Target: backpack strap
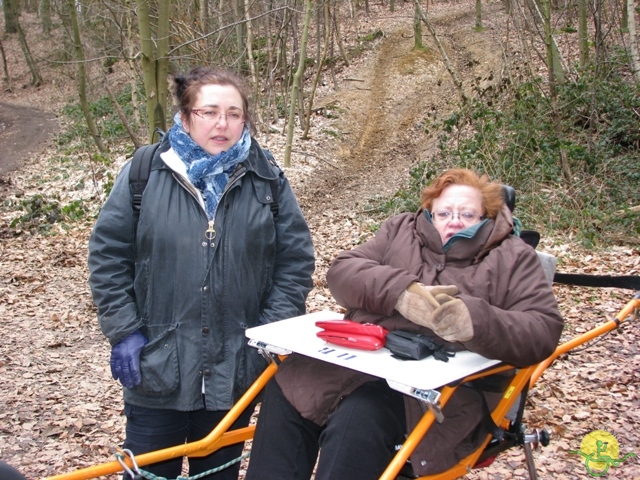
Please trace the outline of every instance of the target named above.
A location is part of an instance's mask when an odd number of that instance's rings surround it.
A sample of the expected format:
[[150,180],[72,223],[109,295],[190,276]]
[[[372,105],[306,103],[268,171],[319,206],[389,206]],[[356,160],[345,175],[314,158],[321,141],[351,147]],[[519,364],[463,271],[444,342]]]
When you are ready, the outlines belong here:
[[129,175],[129,181],[134,212],[139,213],[142,201],[142,196],[147,184],[150,175],[152,159],[161,142],[141,147],[135,151],[132,160]]
[[[272,201],[270,207],[273,217],[275,223],[278,219],[279,208],[278,199],[278,192],[280,179],[278,178],[270,180],[270,186],[272,194]],[[262,148],[263,151],[266,157],[271,164],[280,170],[271,152],[267,149]]]
[[278,197],[279,179],[275,178],[277,179],[270,180],[270,185],[272,193],[272,201],[270,205],[270,208],[273,216],[274,222],[277,222],[279,210]]

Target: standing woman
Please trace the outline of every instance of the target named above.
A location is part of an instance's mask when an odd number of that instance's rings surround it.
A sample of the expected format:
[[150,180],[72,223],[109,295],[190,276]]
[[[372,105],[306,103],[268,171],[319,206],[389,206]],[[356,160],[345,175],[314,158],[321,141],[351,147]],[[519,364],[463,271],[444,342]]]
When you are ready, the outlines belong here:
[[[138,220],[133,210],[129,179],[130,162],[125,164],[99,216],[89,242],[89,280],[102,331],[111,343],[111,374],[124,385],[125,414],[127,418],[125,447],[136,455],[205,438],[267,365],[256,349],[246,346],[245,329],[305,313],[305,299],[312,287],[314,253],[309,230],[287,178],[252,136],[247,96],[241,79],[229,71],[198,67],[175,79],[175,94],[179,107],[174,124],[155,153]],[[207,457],[189,458],[190,476],[207,471],[241,456],[243,444],[229,446]],[[181,474],[182,457],[144,467],[156,475],[174,479]],[[238,463],[208,478],[237,479]],[[233,427],[247,426],[253,408],[248,408]]]

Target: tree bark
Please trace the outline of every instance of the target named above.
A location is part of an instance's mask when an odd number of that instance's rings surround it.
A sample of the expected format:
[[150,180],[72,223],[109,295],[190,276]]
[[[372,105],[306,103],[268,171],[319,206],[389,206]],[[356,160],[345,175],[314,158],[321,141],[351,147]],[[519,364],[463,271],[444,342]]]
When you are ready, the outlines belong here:
[[258,82],[255,63],[253,55],[253,34],[251,17],[249,12],[250,8],[250,4],[249,0],[244,0],[244,14],[246,29],[247,62],[249,66],[251,81],[254,91],[258,92]]
[[308,135],[311,122],[311,116],[315,94],[319,80],[322,74],[322,70],[328,54],[331,28],[330,19],[330,15],[329,0],[324,0],[322,5],[324,14],[324,43],[321,56],[317,63],[317,68],[316,72],[309,96],[307,107],[305,115],[306,119],[304,132],[301,139],[308,139]]
[[[169,73],[169,56],[168,56],[170,32],[170,12],[171,0],[163,0],[158,2],[158,15],[156,62],[157,66],[156,75],[157,103],[154,112],[154,125],[165,133],[167,129],[167,123],[166,112],[169,94],[167,81]],[[155,127],[150,141],[154,142]]]
[[414,30],[414,50],[423,50],[424,48],[422,37],[422,32],[420,15],[416,6],[414,9],[413,32]]
[[445,63],[446,67],[450,74],[456,87],[457,87],[462,99],[465,104],[469,102],[469,99],[463,90],[461,81],[458,78],[454,68],[449,59],[434,29],[428,20],[420,4],[420,0],[414,0],[415,2],[416,8],[422,20],[425,24],[430,32],[441,54]]
[[291,163],[290,159],[291,154],[293,134],[295,123],[296,102],[300,86],[304,73],[309,26],[312,14],[312,0],[305,0],[305,13],[302,37],[300,45],[300,50],[298,67],[293,78],[293,82],[291,91],[287,133],[285,146],[284,167],[290,167]]
[[50,0],[40,0],[38,7],[39,15],[41,20],[42,32],[46,34],[50,33],[52,29],[51,12],[51,5]]
[[127,120],[127,118],[118,102],[116,97],[112,91],[109,87],[106,77],[104,79],[104,86],[110,98],[118,116],[123,125],[127,131],[133,143],[136,150],[142,146],[142,144]]
[[579,0],[578,7],[578,26],[579,48],[579,58],[580,66],[585,67],[589,60],[588,36],[587,21],[587,0]]
[[18,4],[19,0],[3,0],[3,10],[5,22],[5,33],[17,33],[19,28],[18,21]]
[[24,56],[32,77],[31,84],[32,86],[37,87],[44,83],[36,63],[32,56],[26,40],[25,34],[18,21],[16,21],[16,25],[19,42]]
[[332,0],[333,4],[333,23],[335,30],[336,38],[341,56],[342,57],[346,67],[348,67],[350,64],[342,38],[340,27],[339,15],[335,12],[339,12],[339,7],[334,0]]
[[635,81],[640,84],[640,57],[638,51],[638,45],[636,33],[635,10],[634,0],[626,0],[626,7],[628,14],[628,27],[630,42],[631,65]]
[[89,131],[100,153],[106,153],[107,150],[103,143],[96,124],[90,110],[86,93],[86,75],[85,60],[79,28],[76,9],[75,0],[68,0],[71,26],[73,34],[75,56],[77,67],[79,101],[85,117]]
[[153,38],[151,24],[151,15],[148,0],[137,0],[137,12],[141,46],[143,78],[145,87],[149,142],[154,143],[155,128],[166,129],[165,111],[168,93],[167,79],[168,73],[169,13],[171,0],[164,0],[159,3],[157,33],[157,38]]
[[3,70],[5,75],[5,79],[7,83],[7,90],[10,92],[14,91],[13,90],[11,80],[8,69],[7,65],[7,61],[4,49],[2,42],[1,35],[0,37],[0,54],[2,58],[3,62]]

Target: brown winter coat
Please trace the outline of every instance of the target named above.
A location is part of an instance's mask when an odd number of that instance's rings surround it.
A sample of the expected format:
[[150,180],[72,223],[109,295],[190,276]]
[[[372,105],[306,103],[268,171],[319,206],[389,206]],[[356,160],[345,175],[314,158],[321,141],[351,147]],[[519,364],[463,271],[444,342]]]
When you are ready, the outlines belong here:
[[[328,271],[327,280],[336,301],[347,309],[345,317],[363,323],[368,322],[382,325],[390,330],[399,329],[418,331],[432,335],[431,331],[408,321],[395,310],[398,297],[413,281],[429,285],[456,285],[472,317],[474,338],[460,347],[518,367],[528,366],[540,362],[552,353],[558,342],[563,326],[554,295],[546,279],[535,251],[520,239],[512,235],[513,221],[509,211],[505,206],[496,219],[487,221],[471,239],[459,238],[445,253],[438,232],[422,213],[398,215],[386,221],[373,239],[353,250],[341,253]],[[441,424],[434,424],[410,459],[416,474],[423,475],[444,471],[476,448],[488,434],[480,423],[483,411],[478,391],[470,388],[460,388],[444,408],[445,421]],[[293,355],[283,362],[276,378],[285,395],[304,417],[322,425],[341,399],[364,383],[375,378],[354,371],[298,355]],[[410,397],[406,397],[407,429],[412,429],[423,413],[422,404]]]

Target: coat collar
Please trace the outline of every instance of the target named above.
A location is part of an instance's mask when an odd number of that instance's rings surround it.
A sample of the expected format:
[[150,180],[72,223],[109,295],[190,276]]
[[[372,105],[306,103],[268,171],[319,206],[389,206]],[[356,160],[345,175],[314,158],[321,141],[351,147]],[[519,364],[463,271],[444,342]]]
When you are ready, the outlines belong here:
[[[279,170],[276,164],[270,161],[256,140],[252,136],[251,145],[248,157],[240,165],[244,166],[249,171],[253,172],[258,176],[267,180],[272,180],[278,178],[279,174]],[[186,177],[186,169],[180,166],[181,161],[176,157],[179,163],[175,164],[170,161],[163,160],[160,156],[163,153],[167,152],[171,149],[166,134],[163,142],[158,150],[158,154],[154,157],[152,164],[152,169],[170,168],[175,171]],[[173,153],[174,157],[177,154]]]
[[435,253],[446,257],[447,262],[456,261],[468,261],[472,258],[474,263],[480,260],[492,249],[499,245],[513,230],[513,219],[508,207],[503,206],[495,220],[490,219],[481,226],[472,238],[460,238],[450,246],[445,253],[440,235],[434,226],[424,215],[422,210],[417,212],[414,219],[415,233],[423,246]]

